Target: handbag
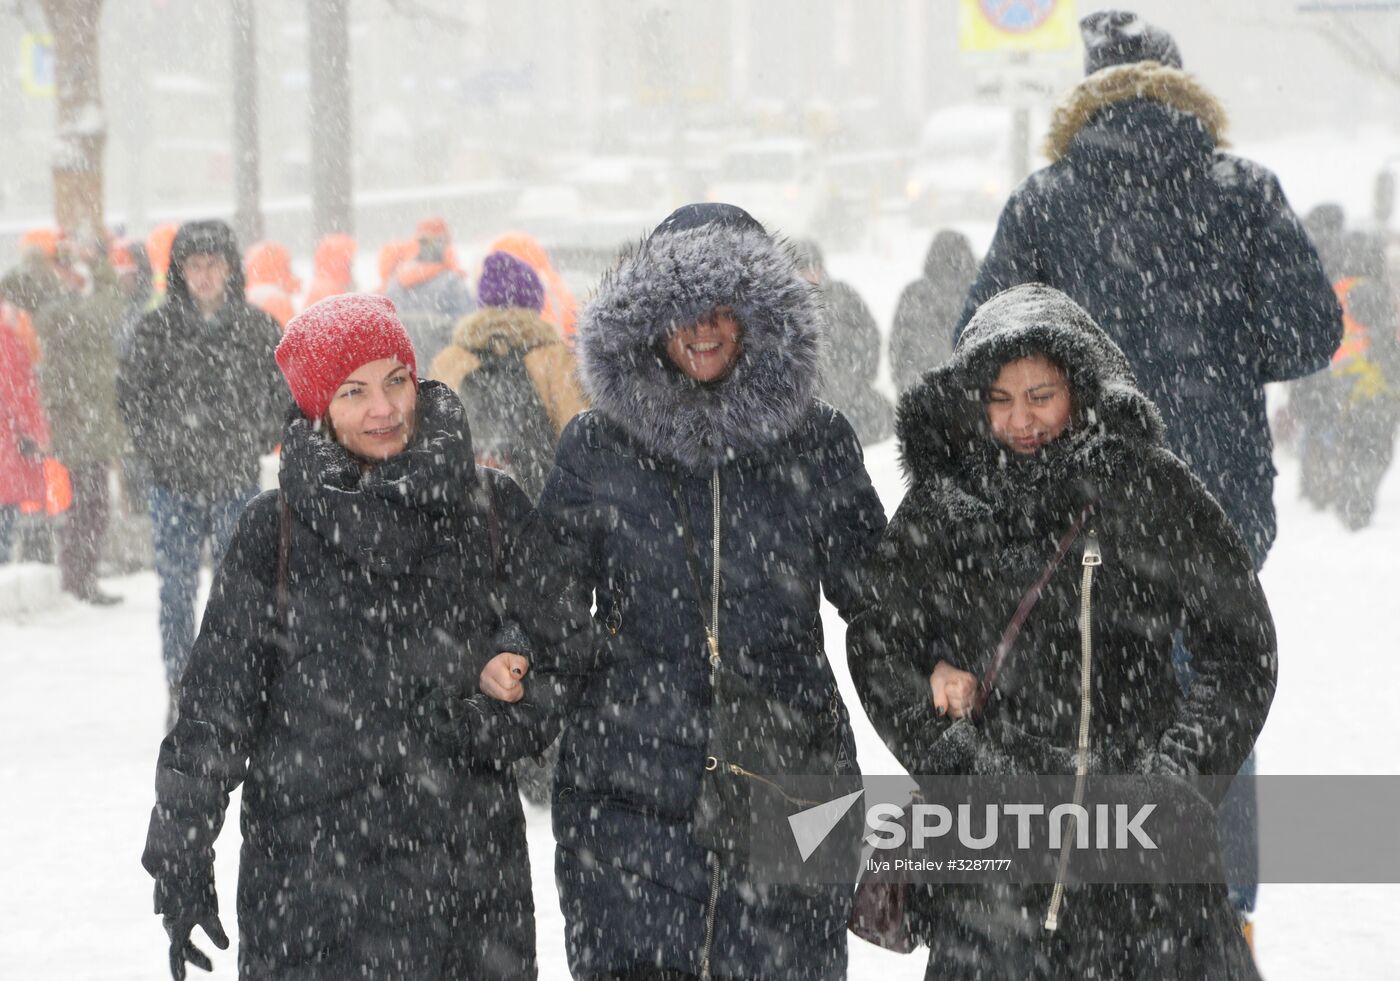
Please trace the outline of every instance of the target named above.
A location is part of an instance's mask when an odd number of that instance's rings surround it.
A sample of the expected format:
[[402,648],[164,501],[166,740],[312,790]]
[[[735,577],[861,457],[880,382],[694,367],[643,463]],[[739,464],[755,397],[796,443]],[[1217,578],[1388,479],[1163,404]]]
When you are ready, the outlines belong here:
[[[910,914],[911,884],[906,882],[873,881],[862,878],[856,886],[848,929],[858,937],[883,948],[900,953],[910,953],[920,945]],[[1097,502],[1092,499],[1059,541],[1056,552],[1036,582],[1026,591],[1003,632],[990,665],[980,680],[974,701],[973,714],[980,715],[995,686],[996,680],[1025,622],[1048,582],[1087,522]],[[906,825],[910,824],[910,811],[906,808],[900,819]],[[906,840],[910,840],[911,827],[905,826]]]

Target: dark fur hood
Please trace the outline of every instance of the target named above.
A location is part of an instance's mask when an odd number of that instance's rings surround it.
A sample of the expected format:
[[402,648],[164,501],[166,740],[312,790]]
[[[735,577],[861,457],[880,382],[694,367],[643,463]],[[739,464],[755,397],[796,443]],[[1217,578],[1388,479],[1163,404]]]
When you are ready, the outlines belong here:
[[[1060,291],[1041,285],[1022,285],[999,293],[981,306],[965,328],[954,354],[899,401],[897,427],[906,477],[914,484],[940,480],[958,487],[967,498],[987,498],[1004,478],[1058,480],[1069,474],[1092,476],[1121,462],[1126,453],[1144,453],[1163,444],[1163,425],[1155,407],[1139,390],[1124,354],[1081,307]],[[1005,362],[1036,353],[1046,354],[1066,368],[1075,402],[1075,416],[1065,434],[1029,459],[1019,460],[996,444],[985,419],[984,392]]]
[[[718,223],[673,230],[664,225],[628,255],[606,276],[578,322],[578,349],[581,379],[594,408],[636,438],[647,451],[697,471],[768,448],[792,432],[811,408],[818,380],[818,346],[824,323],[816,289],[799,278],[791,252],[755,225],[739,226]],[[743,352],[727,379],[708,385],[695,383],[672,365],[661,348],[673,329],[699,322],[718,306],[730,306],[743,329]]]
[[[1180,69],[1148,61],[1110,67],[1093,73],[1077,85],[1054,110],[1043,150],[1048,159],[1055,161],[1067,155],[1074,144],[1105,111],[1133,102],[1153,103],[1171,113],[1194,120],[1201,132],[1201,142],[1211,149],[1226,146],[1227,116],[1221,103],[1192,76]],[[1147,149],[1161,154],[1161,146]]]

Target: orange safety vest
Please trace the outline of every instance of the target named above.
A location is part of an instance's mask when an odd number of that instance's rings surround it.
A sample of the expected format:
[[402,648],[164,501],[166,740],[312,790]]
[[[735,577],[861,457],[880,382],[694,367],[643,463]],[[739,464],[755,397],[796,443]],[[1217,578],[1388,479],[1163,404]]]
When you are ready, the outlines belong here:
[[1357,286],[1365,281],[1364,277],[1352,276],[1338,280],[1334,286],[1334,290],[1342,310],[1343,315],[1344,335],[1341,343],[1332,357],[1332,365],[1337,366],[1365,357],[1370,348],[1370,332],[1368,326],[1362,323],[1352,315],[1349,302],[1349,294]]

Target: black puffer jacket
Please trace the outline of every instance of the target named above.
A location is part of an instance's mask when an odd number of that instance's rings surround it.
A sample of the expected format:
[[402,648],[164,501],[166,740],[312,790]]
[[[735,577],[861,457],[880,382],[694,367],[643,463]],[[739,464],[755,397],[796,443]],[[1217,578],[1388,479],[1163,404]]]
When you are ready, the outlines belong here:
[[[244,512],[216,578],[180,695],[179,720],[160,748],[154,809],[143,864],[156,879],[157,912],[201,911],[214,906],[212,858],[230,791],[243,784],[239,891],[240,977],[247,978],[514,978],[534,976],[533,911],[523,817],[509,761],[540,749],[550,736],[549,663],[566,637],[544,599],[555,565],[534,533],[529,501],[500,473],[476,468],[461,406],[445,385],[421,382],[417,436],[406,451],[368,471],[298,414],[286,430],[280,478],[289,512],[284,520],[276,491],[261,495]],[[476,694],[480,669],[502,648],[499,638],[507,616],[528,628],[536,649],[525,701],[508,706]],[[279,531],[286,534],[285,599],[279,606]]]
[[1196,80],[1178,69],[1143,62],[1102,69],[1084,80],[1056,111],[1045,152],[1055,162],[1034,174],[1011,195],[960,319],[965,323],[977,306],[998,292],[1021,283],[1038,282],[1060,289],[1082,305],[1127,356],[1144,393],[1162,412],[1166,446],[1189,465],[1237,526],[1258,565],[1275,538],[1272,443],[1265,411],[1264,384],[1300,377],[1325,368],[1343,333],[1340,310],[1309,239],[1290,208],[1276,176],[1258,164],[1219,150],[1226,119],[1222,107]]
[[[609,631],[562,741],[554,804],[558,880],[571,970],[579,977],[649,965],[700,974],[716,867],[711,970],[716,977],[808,980],[844,977],[849,891],[841,888],[803,890],[756,883],[731,852],[714,859],[696,839],[694,819],[702,781],[711,744],[712,694],[706,643],[675,497],[679,494],[695,540],[709,619],[715,473],[719,479],[720,571],[719,645],[724,665],[795,716],[816,720],[830,771],[854,772],[854,741],[824,648],[820,610],[823,590],[843,613],[857,604],[857,575],[884,526],[884,514],[866,473],[859,444],[843,416],[813,398],[820,317],[811,286],[798,278],[790,258],[747,215],[722,207],[700,207],[701,223],[678,230],[670,220],[604,282],[579,324],[582,377],[595,408],[578,416],[564,432],[540,505]],[[730,305],[743,328],[743,353],[728,378],[711,385],[693,383],[657,347],[676,325],[694,323],[720,305]],[[784,735],[776,714],[735,720],[750,736],[765,743]]]
[[[869,584],[879,600],[852,623],[847,639],[852,673],[870,719],[910,773],[1072,774],[1080,715],[1079,544],[1051,577],[1000,674],[979,728],[934,714],[928,679],[939,658],[981,677],[1022,596],[1050,561],[1062,536],[1090,501],[1098,501],[1089,521],[1103,551],[1094,586],[1090,747],[1094,773],[1234,774],[1253,746],[1272,699],[1276,673],[1275,637],[1269,610],[1241,540],[1209,493],[1162,444],[1162,425],[1153,406],[1138,391],[1122,354],[1072,300],[1044,286],[1022,286],[1001,294],[979,309],[951,359],[901,400],[899,426],[910,489],[888,530]],[[1051,889],[1047,886],[949,887],[924,897],[931,956],[943,978],[1156,977],[1169,965],[1173,976],[1200,978],[1255,976],[1222,886],[1070,886],[1058,933],[1041,929]],[[1000,448],[988,430],[982,394],[1002,364],[1032,353],[1046,353],[1066,368],[1077,406],[1070,429],[1028,458]],[[1184,695],[1172,665],[1173,633],[1180,629],[1199,675]]]
[[[273,448],[289,401],[273,355],[281,334],[275,320],[246,302],[241,258],[231,231],[219,220],[183,224],[172,244],[165,303],[140,320],[122,354],[118,382],[118,404],[138,455],[148,463],[155,484],[185,495],[228,496],[258,485],[258,457]],[[180,266],[195,253],[223,254],[228,263],[225,306],[207,321],[192,300]]]

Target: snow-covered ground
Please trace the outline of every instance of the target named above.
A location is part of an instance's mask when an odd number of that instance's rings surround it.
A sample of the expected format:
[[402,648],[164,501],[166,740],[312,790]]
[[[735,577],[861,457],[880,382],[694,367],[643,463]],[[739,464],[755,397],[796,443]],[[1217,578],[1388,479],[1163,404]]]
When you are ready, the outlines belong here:
[[[152,777],[165,711],[153,573],[105,581],[126,603],[100,611],[38,589],[27,613],[5,606],[0,613],[0,955],[0,979],[151,979],[165,976],[166,944],[158,919],[151,913],[151,883],[139,864],[153,792]],[[1395,747],[1400,746],[1400,716],[1392,704],[1400,684],[1392,611],[1400,565],[1400,475],[1389,475],[1374,527],[1354,536],[1296,501],[1296,464],[1283,455],[1277,495],[1282,531],[1263,575],[1279,629],[1281,670],[1278,694],[1257,751],[1262,774],[1396,773]],[[1391,978],[1400,959],[1400,886],[1276,885],[1264,886],[1257,915],[1258,958],[1268,979]],[[864,290],[878,321],[888,325],[899,288],[920,266],[927,238],[905,233],[875,242],[861,255],[833,257],[832,272]],[[554,898],[551,831],[545,810],[528,810],[528,822],[543,978],[566,978],[562,918]],[[844,669],[844,625],[828,610],[828,648],[856,720],[862,765],[866,772],[900,772],[860,711]],[[922,979],[925,957],[893,955],[852,938],[850,978]],[[232,933],[238,821],[231,817],[219,842],[217,872],[226,926]],[[889,442],[870,451],[867,461],[886,506],[892,512],[902,493],[894,445]],[[235,978],[235,952],[214,952],[215,978]],[[991,229],[968,228],[981,248]]]

